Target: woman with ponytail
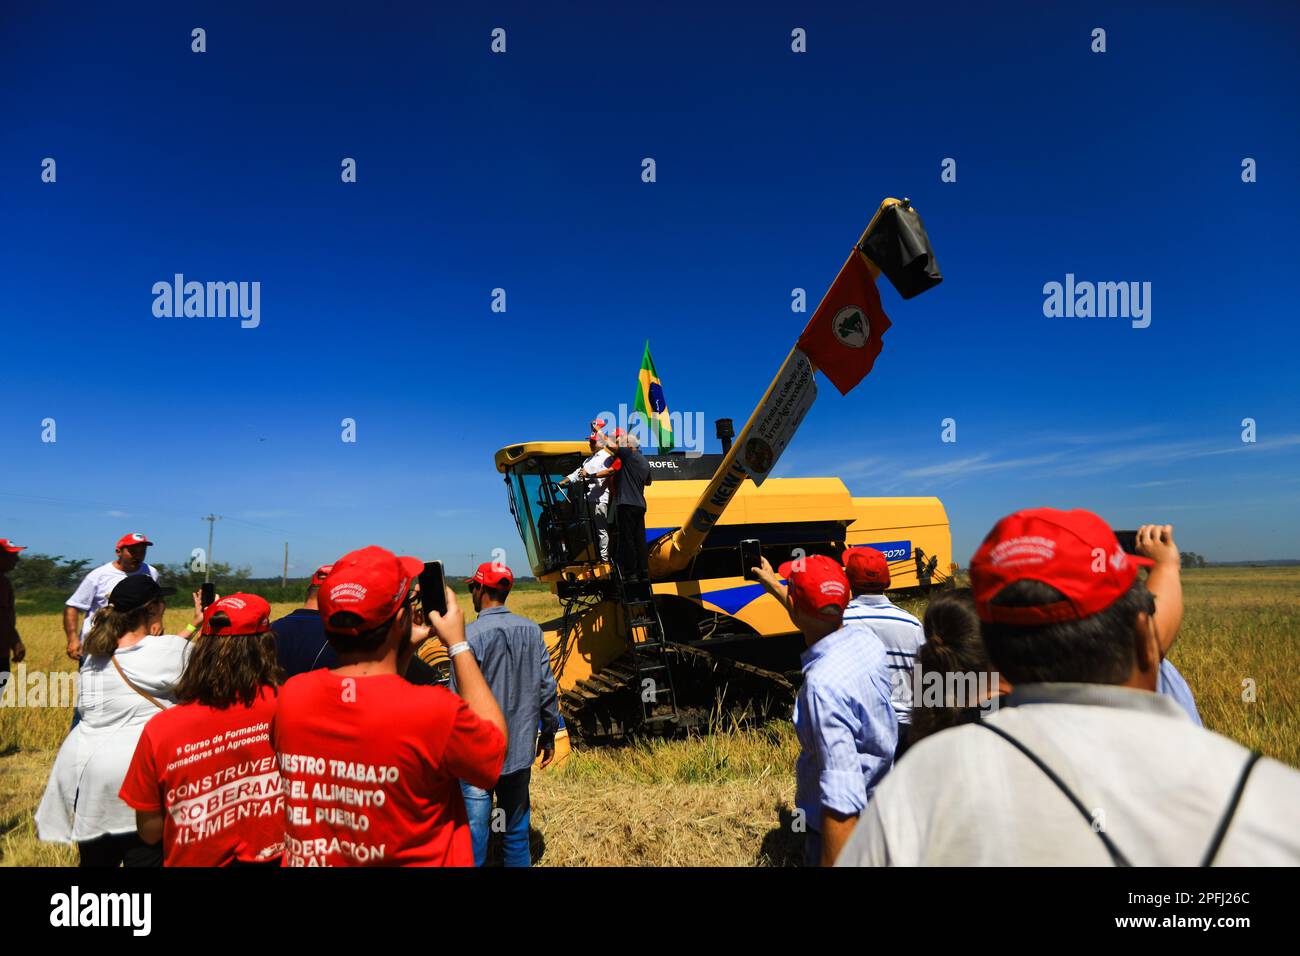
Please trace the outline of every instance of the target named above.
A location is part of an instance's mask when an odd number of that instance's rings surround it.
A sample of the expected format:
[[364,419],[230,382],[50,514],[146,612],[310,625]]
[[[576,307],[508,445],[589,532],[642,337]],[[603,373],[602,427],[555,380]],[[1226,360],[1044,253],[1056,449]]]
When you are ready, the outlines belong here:
[[[172,705],[190,647],[187,637],[162,633],[166,599],[175,589],[161,587],[148,575],[130,575],[118,583],[111,593],[108,605],[100,610],[84,643],[77,708],[81,717],[61,746],[35,819],[40,840],[77,844],[82,867],[161,866],[161,852],[138,838],[133,810],[117,794],[143,728],[154,715]],[[201,618],[195,598],[196,623],[188,628],[192,634]]]
[[275,636],[271,629],[269,604],[257,595],[237,593],[215,602],[206,611],[200,633],[176,691],[178,705],[154,716],[143,730],[119,796],[135,810],[139,837],[145,844],[163,846],[164,866],[280,865],[285,827],[281,779],[269,739],[282,674],[277,663]]
[[997,673],[985,649],[970,589],[966,588],[943,593],[930,600],[923,619],[925,642],[918,651],[917,666],[920,696],[913,700],[911,738],[913,743],[947,728],[977,719],[990,698],[1010,692],[1010,686]]

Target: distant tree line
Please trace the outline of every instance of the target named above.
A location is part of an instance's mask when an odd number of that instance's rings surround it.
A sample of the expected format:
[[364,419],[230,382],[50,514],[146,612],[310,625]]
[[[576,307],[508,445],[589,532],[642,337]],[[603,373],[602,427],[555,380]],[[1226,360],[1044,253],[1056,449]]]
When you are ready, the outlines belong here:
[[[63,556],[23,552],[16,567],[9,576],[15,591],[30,596],[39,593],[47,596],[41,600],[54,601],[56,596],[61,601],[73,593],[88,571],[98,564],[89,559],[71,559]],[[214,562],[211,566],[211,577],[220,595],[243,591],[259,594],[271,601],[300,601],[309,582],[306,577],[290,578],[282,586],[280,578],[254,578],[250,567]],[[204,580],[204,573],[192,570],[188,563],[168,564],[148,562],[159,571],[162,585],[176,588],[178,593],[168,604],[189,600],[188,596],[199,589]],[[532,578],[522,577],[515,580],[517,590],[546,589]],[[463,590],[463,578],[449,575],[447,580],[458,590]]]
[[[90,559],[70,559],[60,555],[30,554],[24,553],[9,577],[16,591],[45,590],[72,593],[93,565]],[[179,593],[188,594],[198,589],[204,579],[204,574],[192,570],[188,564],[162,564],[149,562],[158,570],[162,585],[176,587]],[[251,578],[251,568],[244,566],[232,567],[228,564],[216,562],[211,565],[211,576],[220,589],[231,592],[246,588]]]
[[1181,564],[1182,568],[1203,568],[1207,567],[1207,562],[1204,557],[1194,552],[1180,552]]

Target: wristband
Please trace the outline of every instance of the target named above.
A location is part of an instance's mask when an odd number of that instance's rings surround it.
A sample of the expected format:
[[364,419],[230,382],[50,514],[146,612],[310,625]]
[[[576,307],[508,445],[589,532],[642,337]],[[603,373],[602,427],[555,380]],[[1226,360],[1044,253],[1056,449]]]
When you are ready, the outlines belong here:
[[187,634],[192,634],[197,633],[200,629],[191,623],[186,625],[186,629]]
[[448,654],[449,658],[453,658],[459,654],[471,650],[469,645],[465,640],[452,645],[448,649]]

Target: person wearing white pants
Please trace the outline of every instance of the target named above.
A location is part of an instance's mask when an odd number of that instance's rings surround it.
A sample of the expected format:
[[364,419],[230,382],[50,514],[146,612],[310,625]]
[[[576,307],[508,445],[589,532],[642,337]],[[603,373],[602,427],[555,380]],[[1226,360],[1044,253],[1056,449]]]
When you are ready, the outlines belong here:
[[609,544],[608,521],[610,495],[609,478],[614,472],[614,457],[602,448],[598,447],[599,433],[594,431],[589,438],[590,455],[581,466],[562,480],[559,485],[563,488],[585,477],[588,506],[593,510],[601,561],[609,561]]

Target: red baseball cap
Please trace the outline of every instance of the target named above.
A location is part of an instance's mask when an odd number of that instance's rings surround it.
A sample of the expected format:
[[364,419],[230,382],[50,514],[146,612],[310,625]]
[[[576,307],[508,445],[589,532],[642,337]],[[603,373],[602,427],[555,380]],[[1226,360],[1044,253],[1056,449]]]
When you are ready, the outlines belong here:
[[[201,635],[216,635],[220,636],[261,634],[270,630],[270,606],[267,601],[257,595],[245,593],[237,593],[222,598],[205,609]],[[211,618],[218,612],[223,612],[230,621],[230,625],[213,627]]]
[[844,610],[851,598],[848,579],[838,562],[824,555],[812,555],[807,557],[784,563],[779,567],[778,575],[788,581],[788,591],[795,606],[806,613],[817,614],[824,608],[832,605]]
[[607,426],[607,421],[600,418],[596,418],[591,421],[590,425],[592,432],[597,432]]
[[[394,615],[405,601],[413,581],[423,569],[423,562],[413,556],[398,556],[383,548],[373,545],[349,553],[335,562],[321,585],[318,598],[319,612],[329,632],[346,635],[355,635],[377,627]],[[331,625],[330,618],[339,611],[348,611],[361,617],[361,623],[351,627]]]
[[10,553],[17,553],[26,549],[26,546],[19,546],[11,542],[10,539],[4,538],[0,538],[0,550]]
[[[1104,610],[1126,593],[1136,579],[1139,567],[1151,567],[1152,560],[1125,553],[1108,524],[1091,512],[1079,509],[1068,511],[1044,508],[1019,511],[998,521],[971,560],[970,573],[977,613],[981,620],[1021,626],[1035,626],[1085,618]],[[1028,607],[1004,607],[993,604],[993,599],[1008,585],[1023,580],[1033,580],[1052,586],[1066,596],[1064,600],[1048,605]]]
[[513,575],[509,568],[502,564],[488,562],[479,565],[470,581],[476,584],[499,590],[509,590],[513,583]]
[[141,544],[148,545],[153,545],[153,542],[149,540],[145,534],[141,532],[132,532],[122,536],[117,542],[115,546],[115,550]]
[[311,577],[311,584],[318,586],[324,582],[326,578],[332,570],[334,566],[333,564],[328,564],[318,567]]
[[861,590],[874,587],[887,588],[891,581],[890,569],[885,555],[877,549],[869,547],[851,547],[846,549],[843,556],[845,573],[853,590]]

